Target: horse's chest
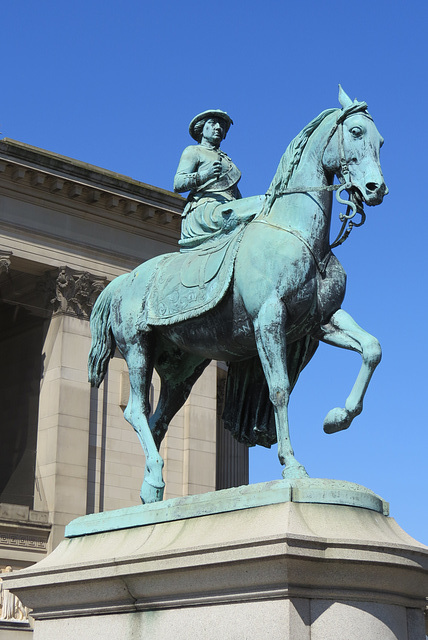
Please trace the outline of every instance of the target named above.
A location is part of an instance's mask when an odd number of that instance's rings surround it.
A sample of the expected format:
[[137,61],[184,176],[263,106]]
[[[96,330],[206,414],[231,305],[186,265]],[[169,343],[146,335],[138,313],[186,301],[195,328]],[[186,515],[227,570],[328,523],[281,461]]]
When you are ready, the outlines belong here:
[[332,253],[327,266],[326,273],[324,278],[318,277],[317,304],[318,312],[320,319],[320,324],[327,322],[331,315],[341,307],[344,297],[346,289],[346,273],[341,264]]
[[318,327],[326,323],[332,314],[340,308],[344,297],[346,286],[346,273],[337,258],[332,254],[329,261],[324,276],[318,271],[312,273],[306,280],[302,280],[300,287],[294,290],[292,296],[285,300],[287,311],[287,340],[292,342],[314,331]]

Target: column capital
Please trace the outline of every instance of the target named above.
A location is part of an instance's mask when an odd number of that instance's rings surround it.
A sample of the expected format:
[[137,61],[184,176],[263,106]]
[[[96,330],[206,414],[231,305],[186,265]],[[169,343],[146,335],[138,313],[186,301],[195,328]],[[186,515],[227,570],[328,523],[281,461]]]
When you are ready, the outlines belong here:
[[0,249],[0,273],[4,272],[8,273],[10,269],[12,252],[10,251],[6,251],[2,249]]
[[88,272],[84,272],[76,271],[67,266],[62,266],[46,274],[45,284],[47,297],[49,306],[52,305],[54,315],[61,313],[78,317],[84,319],[89,319],[91,311],[97,297],[105,287],[107,283],[107,279],[96,276]]

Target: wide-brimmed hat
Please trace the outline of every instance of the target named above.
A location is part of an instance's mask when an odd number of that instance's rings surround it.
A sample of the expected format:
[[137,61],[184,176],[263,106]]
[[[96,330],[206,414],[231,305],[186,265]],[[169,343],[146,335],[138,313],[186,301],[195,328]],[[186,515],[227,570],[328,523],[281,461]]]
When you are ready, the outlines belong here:
[[199,142],[199,136],[196,135],[194,129],[195,125],[202,120],[213,118],[221,118],[225,123],[226,127],[225,132],[225,136],[228,131],[233,121],[227,113],[221,110],[218,109],[214,110],[208,110],[201,113],[195,116],[192,120],[189,125],[189,132],[192,138]]

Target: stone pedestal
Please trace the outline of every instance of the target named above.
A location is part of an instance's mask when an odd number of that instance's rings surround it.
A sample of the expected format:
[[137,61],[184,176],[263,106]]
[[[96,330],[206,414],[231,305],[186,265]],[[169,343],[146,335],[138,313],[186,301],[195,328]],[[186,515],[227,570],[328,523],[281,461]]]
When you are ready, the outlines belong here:
[[68,537],[45,561],[10,576],[6,584],[33,612],[35,623],[34,640],[167,639],[186,640],[190,638],[248,640],[425,640],[424,611],[428,587],[428,549],[407,535],[386,513],[386,505],[379,497],[355,484],[311,480],[283,481],[170,500],[160,505],[149,505],[81,518],[67,528]]

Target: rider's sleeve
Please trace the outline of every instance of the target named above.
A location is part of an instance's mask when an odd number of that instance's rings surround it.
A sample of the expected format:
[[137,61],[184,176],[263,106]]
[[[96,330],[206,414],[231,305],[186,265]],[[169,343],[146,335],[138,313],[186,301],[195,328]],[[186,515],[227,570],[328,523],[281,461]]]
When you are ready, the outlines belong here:
[[199,159],[197,149],[195,146],[189,146],[184,151],[181,157],[174,180],[174,191],[179,193],[189,191],[194,191],[201,185],[200,177],[198,173]]

